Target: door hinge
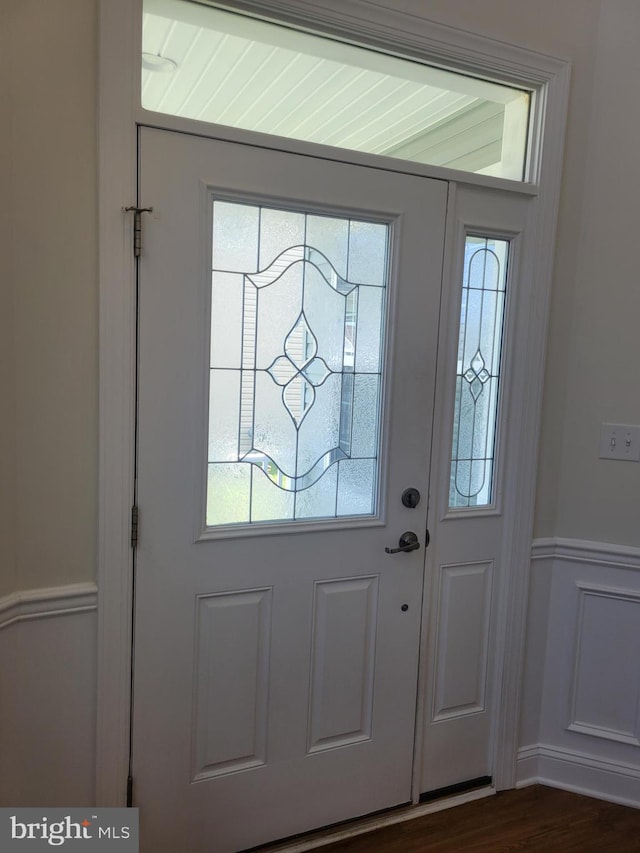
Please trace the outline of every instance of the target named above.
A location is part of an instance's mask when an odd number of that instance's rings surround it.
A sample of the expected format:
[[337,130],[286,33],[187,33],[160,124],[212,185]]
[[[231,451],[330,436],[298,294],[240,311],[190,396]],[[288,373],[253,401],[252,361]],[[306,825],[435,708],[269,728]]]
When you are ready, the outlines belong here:
[[137,545],[138,541],[138,528],[139,512],[138,508],[135,504],[131,509],[131,545],[134,549]]
[[131,808],[133,804],[133,778],[130,774],[127,779],[126,794],[126,807]]
[[150,207],[145,208],[134,206],[129,206],[124,208],[125,212],[134,212],[134,218],[133,247],[135,257],[139,257],[141,253],[141,236],[142,232],[141,217],[143,212],[152,212],[154,208]]

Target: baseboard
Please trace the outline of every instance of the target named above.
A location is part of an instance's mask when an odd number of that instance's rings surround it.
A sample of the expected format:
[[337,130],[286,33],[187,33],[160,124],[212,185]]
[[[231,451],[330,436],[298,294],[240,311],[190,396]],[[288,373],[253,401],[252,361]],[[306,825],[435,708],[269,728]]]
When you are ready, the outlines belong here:
[[0,599],[0,630],[20,621],[36,619],[95,610],[97,606],[97,584],[87,582],[23,591],[10,594]]
[[539,749],[538,745],[534,745],[521,748],[518,750],[516,783],[516,788],[523,788],[539,782]]
[[525,747],[519,750],[518,759],[517,788],[533,784],[541,784],[562,789],[640,809],[640,766],[598,757],[590,754],[542,744]]

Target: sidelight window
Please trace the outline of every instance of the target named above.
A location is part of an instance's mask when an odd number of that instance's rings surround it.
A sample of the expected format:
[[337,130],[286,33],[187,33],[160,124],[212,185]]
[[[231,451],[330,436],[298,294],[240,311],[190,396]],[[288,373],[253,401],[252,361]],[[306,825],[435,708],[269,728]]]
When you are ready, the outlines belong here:
[[509,245],[508,241],[468,233],[465,241],[459,340],[458,344],[454,420],[452,443],[449,496],[449,508],[486,506],[493,502],[494,470],[497,419]]

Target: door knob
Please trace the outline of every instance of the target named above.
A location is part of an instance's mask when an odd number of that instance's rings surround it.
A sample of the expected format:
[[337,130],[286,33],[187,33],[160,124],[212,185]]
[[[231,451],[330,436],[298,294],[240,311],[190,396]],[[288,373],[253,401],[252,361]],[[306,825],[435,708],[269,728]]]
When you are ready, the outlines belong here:
[[407,531],[400,536],[397,548],[393,548],[385,547],[385,552],[389,554],[393,554],[401,552],[411,552],[420,548],[420,543],[416,534],[411,531]]

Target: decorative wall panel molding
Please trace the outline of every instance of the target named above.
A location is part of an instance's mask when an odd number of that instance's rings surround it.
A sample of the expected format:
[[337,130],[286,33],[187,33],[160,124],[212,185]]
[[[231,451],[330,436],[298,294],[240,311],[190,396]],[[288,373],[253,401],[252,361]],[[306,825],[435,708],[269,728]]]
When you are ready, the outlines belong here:
[[87,583],[15,593],[0,600],[0,802],[14,806],[67,806],[71,803],[84,806],[95,805],[96,640],[97,624],[95,584]]
[[66,614],[76,613],[95,610],[97,606],[97,587],[95,583],[79,583],[49,588],[42,588],[12,593],[0,599],[0,630],[16,622]]
[[533,542],[527,656],[523,673],[525,704],[522,715],[524,744],[518,755],[518,786],[540,782],[640,808],[640,670],[635,652],[640,643],[640,548],[606,543],[564,539],[546,539]]
[[640,746],[639,731],[640,669],[636,655],[629,652],[640,647],[640,592],[578,583],[579,612],[577,621],[572,696],[572,710],[569,730],[633,745]]

